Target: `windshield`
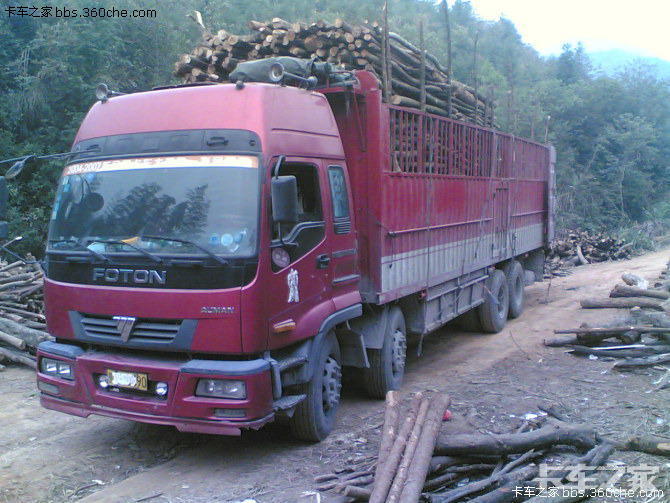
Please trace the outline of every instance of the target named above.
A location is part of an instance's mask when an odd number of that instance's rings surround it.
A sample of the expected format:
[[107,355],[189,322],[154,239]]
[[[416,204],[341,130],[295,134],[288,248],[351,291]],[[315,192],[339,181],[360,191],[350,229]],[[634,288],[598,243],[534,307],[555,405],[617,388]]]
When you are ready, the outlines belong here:
[[57,192],[49,228],[49,250],[92,250],[99,253],[119,252],[141,254],[186,254],[195,255],[212,254],[236,257],[253,256],[256,250],[259,209],[259,179],[257,158],[249,156],[176,156],[167,157],[113,160],[74,164],[66,168]]

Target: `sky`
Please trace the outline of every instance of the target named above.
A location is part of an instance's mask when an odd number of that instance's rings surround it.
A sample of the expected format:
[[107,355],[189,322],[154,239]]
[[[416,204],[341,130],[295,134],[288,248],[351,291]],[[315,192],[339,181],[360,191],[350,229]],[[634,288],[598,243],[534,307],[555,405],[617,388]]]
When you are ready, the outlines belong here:
[[515,24],[524,41],[545,55],[560,53],[562,45],[566,42],[575,44],[581,40],[584,44],[587,52],[620,49],[636,53],[642,56],[661,58],[670,61],[670,0],[637,0],[632,2],[604,0],[469,0],[481,18],[496,20],[502,15]]

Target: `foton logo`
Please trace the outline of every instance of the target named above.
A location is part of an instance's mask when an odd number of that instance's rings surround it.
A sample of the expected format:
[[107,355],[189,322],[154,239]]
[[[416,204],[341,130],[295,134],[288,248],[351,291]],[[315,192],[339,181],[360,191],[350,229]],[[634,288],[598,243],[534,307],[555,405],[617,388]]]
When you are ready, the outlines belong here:
[[147,284],[166,284],[166,271],[146,270],[140,269],[136,270],[130,269],[108,268],[93,268],[93,281],[104,281],[110,283],[124,283]]

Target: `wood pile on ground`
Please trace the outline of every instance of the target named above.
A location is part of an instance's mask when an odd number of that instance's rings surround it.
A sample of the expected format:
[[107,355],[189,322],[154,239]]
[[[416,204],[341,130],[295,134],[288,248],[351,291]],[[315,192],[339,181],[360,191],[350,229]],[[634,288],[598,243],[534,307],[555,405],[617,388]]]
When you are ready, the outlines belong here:
[[553,331],[560,336],[544,340],[546,346],[568,348],[572,354],[597,359],[618,360],[612,367],[616,370],[628,370],[653,367],[665,372],[655,384],[655,391],[670,387],[670,305],[670,263],[651,287],[648,282],[635,274],[628,273],[622,274],[622,283],[615,285],[608,298],[586,298],[581,301],[582,308],[588,309],[611,308],[630,309],[629,313],[620,319],[596,326],[583,324],[578,328]]
[[575,266],[607,261],[623,260],[631,258],[633,243],[602,233],[590,233],[586,231],[569,230],[560,238],[555,239],[551,244],[546,264],[549,276],[564,276],[568,274],[569,269]]
[[32,368],[36,367],[35,353],[37,345],[44,340],[53,340],[46,331],[43,300],[43,274],[39,266],[32,257],[28,257],[27,262],[19,261],[9,263],[0,261],[0,370],[5,369],[3,364],[14,363],[26,365]]
[[278,17],[268,22],[251,21],[247,23],[252,33],[245,35],[236,35],[223,30],[211,34],[202,24],[201,19],[197,20],[203,34],[202,42],[189,53],[182,55],[175,64],[174,73],[186,83],[203,82],[228,82],[229,76],[241,62],[280,56],[285,56],[316,60],[330,63],[334,70],[349,70],[364,69],[375,73],[379,78],[388,100],[391,104],[415,108],[422,108],[431,113],[488,126],[493,125],[493,102],[471,88],[450,78],[447,70],[434,55],[422,50],[399,35],[384,29],[376,22],[355,26],[339,18],[333,24],[322,21],[311,23],[290,23]]
[[[443,503],[466,501],[480,503],[498,503],[514,501],[530,501],[536,503],[546,501],[546,489],[554,484],[570,485],[569,467],[585,466],[585,476],[594,478],[598,485],[605,483],[609,475],[598,470],[615,450],[631,450],[666,456],[670,455],[670,446],[665,439],[653,437],[632,437],[622,440],[607,438],[601,435],[589,425],[569,423],[550,406],[541,406],[538,414],[530,414],[515,431],[501,434],[481,433],[447,435],[442,429],[443,419],[449,417],[449,399],[446,395],[416,393],[405,410],[402,405],[396,391],[387,393],[385,416],[378,457],[352,460],[346,467],[314,478],[318,490],[339,493],[341,498],[329,500],[346,502],[365,501],[378,503],[391,502],[414,503],[420,501]],[[566,468],[551,473],[551,482],[540,478],[540,463]],[[573,501],[578,499],[550,499],[553,503]],[[523,494],[518,494],[517,488],[524,488]]]

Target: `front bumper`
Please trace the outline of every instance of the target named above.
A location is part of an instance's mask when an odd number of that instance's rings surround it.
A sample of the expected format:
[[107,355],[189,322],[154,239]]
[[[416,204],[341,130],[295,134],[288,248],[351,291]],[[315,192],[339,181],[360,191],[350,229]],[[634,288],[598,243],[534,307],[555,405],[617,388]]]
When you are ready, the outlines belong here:
[[[68,380],[45,374],[38,370],[37,377],[41,404],[46,408],[82,417],[93,414],[147,423],[175,426],[179,431],[228,435],[239,435],[242,429],[257,429],[274,419],[272,385],[270,364],[264,359],[239,361],[205,360],[183,360],[163,358],[145,358],[140,356],[94,351],[86,351],[76,346],[51,342],[45,342],[38,347],[38,369],[42,356],[71,363],[74,371],[74,380]],[[97,380],[98,375],[106,374],[108,369],[129,372],[140,372],[148,375],[149,382],[166,382],[168,386],[168,395],[162,398],[152,394],[119,389],[101,388]],[[196,396],[195,391],[198,380],[203,378],[243,380],[246,386],[246,398],[237,400]],[[214,412],[221,409],[236,410],[240,418],[222,418]]]

